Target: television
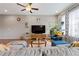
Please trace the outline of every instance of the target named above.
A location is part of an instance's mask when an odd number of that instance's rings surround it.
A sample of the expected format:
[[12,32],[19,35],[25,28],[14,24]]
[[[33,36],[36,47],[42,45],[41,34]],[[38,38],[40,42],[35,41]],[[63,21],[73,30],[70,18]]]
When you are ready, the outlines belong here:
[[32,31],[32,33],[36,33],[40,34],[41,33],[45,33],[45,25],[32,25],[31,29]]

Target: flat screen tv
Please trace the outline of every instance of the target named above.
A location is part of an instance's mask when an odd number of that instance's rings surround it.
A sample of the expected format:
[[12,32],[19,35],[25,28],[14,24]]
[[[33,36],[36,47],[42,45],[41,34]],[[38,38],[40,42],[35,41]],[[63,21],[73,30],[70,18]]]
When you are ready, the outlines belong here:
[[32,33],[39,33],[37,34],[41,33],[45,33],[45,25],[32,25],[31,29],[32,31]]

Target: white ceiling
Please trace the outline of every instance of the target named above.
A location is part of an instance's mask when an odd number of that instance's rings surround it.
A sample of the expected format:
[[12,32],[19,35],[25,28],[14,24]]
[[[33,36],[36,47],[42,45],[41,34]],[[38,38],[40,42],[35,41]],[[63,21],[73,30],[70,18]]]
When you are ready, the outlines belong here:
[[[19,6],[15,3],[0,3],[0,14],[4,14],[5,16],[5,14],[10,15],[55,15],[59,13],[67,8],[71,5],[73,4],[69,3],[33,3],[32,6],[35,7],[39,8],[39,10],[37,11],[33,11],[33,13],[32,14],[27,11],[19,11],[24,8],[20,6]],[[3,11],[5,10],[9,10],[7,12]],[[57,12],[56,13],[56,11],[57,11]]]

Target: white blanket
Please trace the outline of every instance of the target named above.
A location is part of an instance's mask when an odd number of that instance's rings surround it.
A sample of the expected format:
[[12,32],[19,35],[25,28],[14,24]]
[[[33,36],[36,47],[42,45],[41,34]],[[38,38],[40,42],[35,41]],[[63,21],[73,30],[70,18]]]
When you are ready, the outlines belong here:
[[79,47],[70,47],[72,48],[64,47],[43,47],[39,48],[37,47],[35,48],[27,48],[15,49],[11,49],[8,51],[1,51],[0,54],[2,56],[79,56]]

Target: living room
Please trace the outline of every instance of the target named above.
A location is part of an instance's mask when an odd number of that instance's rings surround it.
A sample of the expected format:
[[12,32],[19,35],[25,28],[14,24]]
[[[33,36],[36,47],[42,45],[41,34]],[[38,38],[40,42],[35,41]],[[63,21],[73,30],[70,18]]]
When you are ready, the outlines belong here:
[[[8,50],[11,49],[13,49],[13,52],[17,47],[17,49],[22,48],[27,48],[27,47],[31,49],[33,48],[38,50],[40,49],[42,53],[41,56],[43,53],[42,48],[44,48],[45,50],[45,48],[49,50],[53,48],[52,47],[57,47],[57,49],[59,49],[58,47],[60,47],[61,51],[62,50],[66,48],[61,48],[62,47],[64,46],[65,47],[68,49],[68,47],[75,46],[73,47],[77,46],[78,47],[79,45],[76,45],[75,42],[78,43],[78,17],[79,17],[78,15],[78,11],[79,7],[78,9],[79,4],[77,3],[0,3],[0,44],[1,42],[0,46],[3,48],[1,49],[0,50],[1,51],[5,50],[4,47]],[[53,54],[45,54],[45,53],[44,51],[44,55],[56,55],[52,53]],[[23,55],[18,53],[17,55]],[[31,36],[34,34],[35,37]],[[48,49],[47,47],[51,47],[51,48]],[[43,41],[45,43],[40,43]],[[37,45],[37,47],[33,47],[36,45]],[[69,53],[68,50],[66,51]],[[73,13],[74,16],[72,16]],[[76,14],[77,17],[75,17]],[[41,46],[42,44],[43,46],[43,47]],[[60,52],[59,56],[61,54]],[[73,20],[76,19],[77,19],[77,20]],[[77,25],[72,25],[75,24]],[[32,42],[35,41],[34,43]],[[74,28],[75,26],[75,30]],[[44,34],[44,38],[43,36]],[[29,55],[31,55],[30,53]],[[39,41],[40,40],[42,41]]]

